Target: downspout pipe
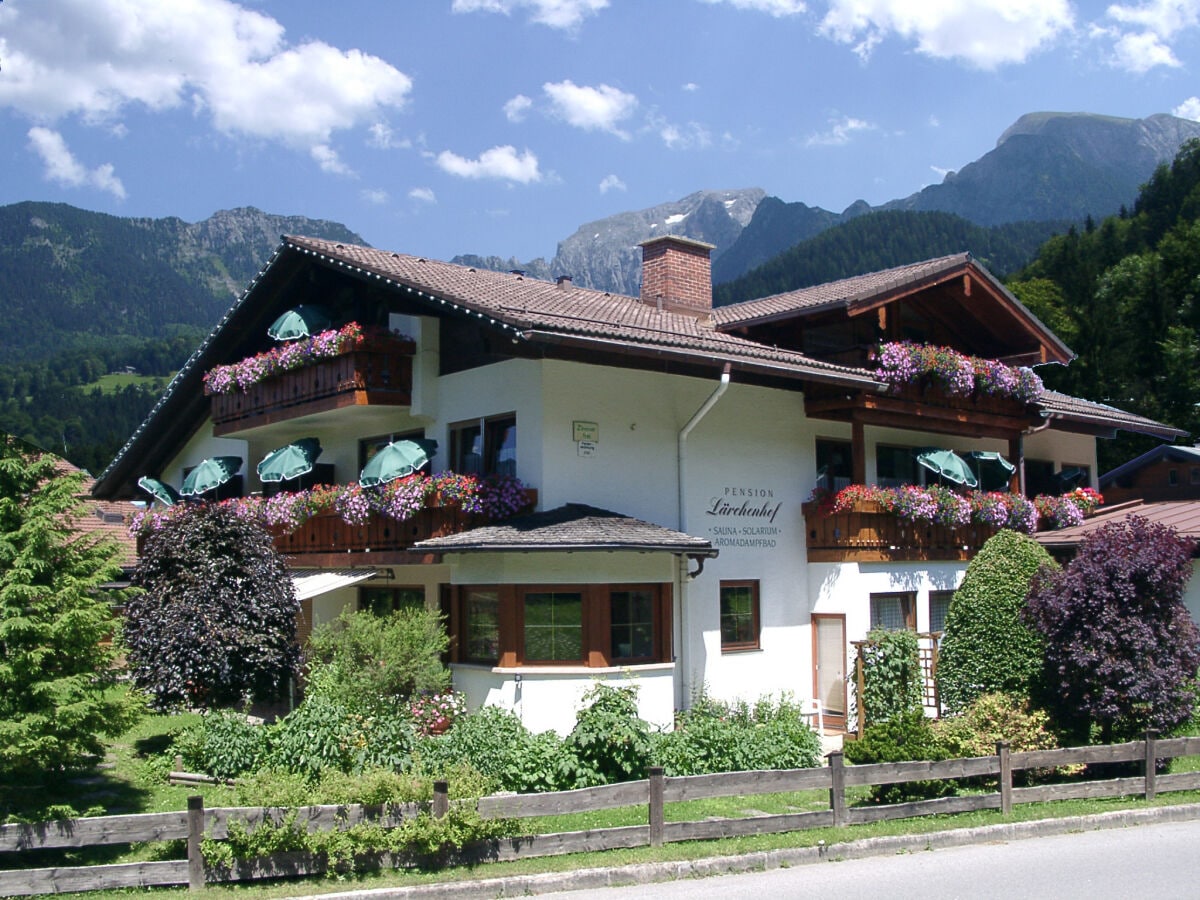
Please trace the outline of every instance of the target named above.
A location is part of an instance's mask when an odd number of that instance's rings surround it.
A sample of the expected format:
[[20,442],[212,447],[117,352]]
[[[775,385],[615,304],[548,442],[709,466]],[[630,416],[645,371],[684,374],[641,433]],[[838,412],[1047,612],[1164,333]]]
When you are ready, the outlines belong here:
[[[730,386],[731,364],[726,362],[718,384],[711,394],[692,416],[679,432],[677,449],[678,521],[678,530],[687,534],[686,502],[687,440],[689,435],[716,404]],[[680,632],[678,662],[681,693],[680,706],[686,705],[690,699],[690,684],[687,653],[688,639],[687,614],[687,585],[700,571],[688,573],[688,560],[686,556],[679,556],[680,607]]]

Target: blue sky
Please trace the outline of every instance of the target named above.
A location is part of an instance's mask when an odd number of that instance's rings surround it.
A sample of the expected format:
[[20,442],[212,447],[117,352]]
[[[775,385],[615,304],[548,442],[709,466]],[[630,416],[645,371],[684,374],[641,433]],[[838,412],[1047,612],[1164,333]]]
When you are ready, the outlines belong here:
[[775,196],[839,211],[860,198],[876,204],[914,192],[986,153],[1021,114],[1037,110],[1086,111],[1133,118],[1166,111],[1200,120],[1200,0],[1128,0],[1111,4],[1040,0],[325,0],[0,0],[0,203],[46,199],[119,215],[203,219],[218,209],[243,206],[341,221],[376,246],[440,258],[468,252],[528,258],[553,255],[556,243],[586,222],[706,189],[760,187]]

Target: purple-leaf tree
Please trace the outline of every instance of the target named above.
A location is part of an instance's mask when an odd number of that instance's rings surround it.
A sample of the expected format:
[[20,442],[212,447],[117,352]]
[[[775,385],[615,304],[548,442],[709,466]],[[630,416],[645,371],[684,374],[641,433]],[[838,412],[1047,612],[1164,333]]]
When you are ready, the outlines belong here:
[[1029,623],[1044,636],[1047,698],[1060,728],[1080,739],[1097,732],[1102,741],[1130,739],[1150,727],[1165,733],[1190,718],[1195,698],[1190,688],[1200,666],[1200,635],[1182,600],[1190,573],[1193,542],[1178,535],[1173,529],[1132,515],[1126,521],[1107,524],[1081,543],[1075,558],[1060,572],[1043,569],[1032,583],[1026,612]]

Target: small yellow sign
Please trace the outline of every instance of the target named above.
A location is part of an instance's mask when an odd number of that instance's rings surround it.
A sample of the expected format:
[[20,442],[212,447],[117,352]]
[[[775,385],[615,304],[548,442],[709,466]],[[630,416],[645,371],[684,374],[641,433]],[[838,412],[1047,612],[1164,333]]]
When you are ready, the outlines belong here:
[[594,443],[598,441],[598,423],[583,421],[573,421],[573,441],[578,442],[586,441]]

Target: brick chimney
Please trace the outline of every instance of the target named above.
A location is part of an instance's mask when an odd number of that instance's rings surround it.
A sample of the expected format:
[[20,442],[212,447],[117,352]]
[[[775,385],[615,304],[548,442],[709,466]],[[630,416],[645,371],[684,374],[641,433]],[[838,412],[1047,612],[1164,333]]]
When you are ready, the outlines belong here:
[[640,243],[643,253],[641,301],[659,309],[705,315],[712,312],[711,251],[716,245],[674,235],[664,235]]

